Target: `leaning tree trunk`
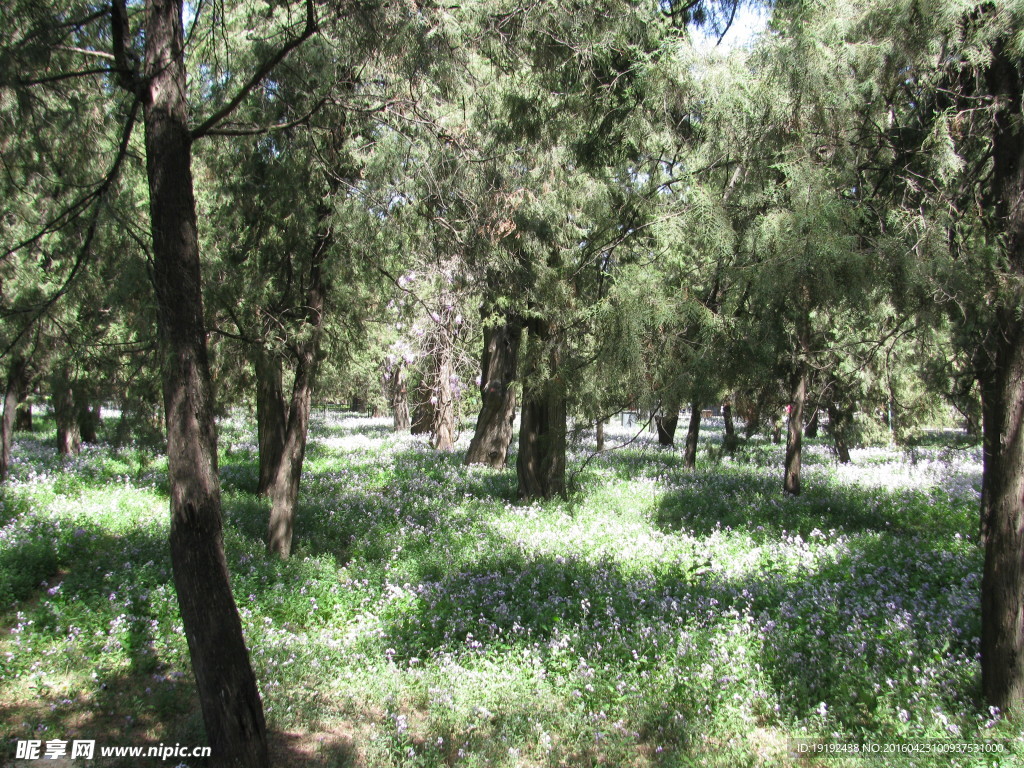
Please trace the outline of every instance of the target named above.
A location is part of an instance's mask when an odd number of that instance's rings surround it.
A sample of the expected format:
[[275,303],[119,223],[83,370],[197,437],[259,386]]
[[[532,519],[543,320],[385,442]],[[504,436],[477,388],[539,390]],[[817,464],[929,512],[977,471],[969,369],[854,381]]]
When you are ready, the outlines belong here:
[[[548,321],[534,318],[528,321],[531,346],[535,346],[535,355],[547,354],[549,377],[535,386],[524,388],[517,462],[518,496],[522,499],[548,499],[565,493],[567,410],[563,383],[561,379],[561,358],[557,343],[552,338],[554,334]],[[529,382],[542,366],[535,356],[524,379]]]
[[1005,239],[1009,268],[1017,285],[997,310],[989,333],[979,376],[982,393],[983,458],[982,531],[985,550],[982,584],[982,617],[981,650],[982,685],[986,703],[1015,718],[1024,714],[1024,322],[1020,314],[1024,276],[1024,129],[1020,121],[1024,86],[1017,63],[1006,53],[1006,41],[999,41],[987,74],[989,88],[999,108],[994,117],[992,189],[995,225]]
[[[207,737],[215,763],[222,766],[269,767],[264,714],[232,592],[224,553],[213,397],[204,325],[196,213],[191,170],[191,138],[188,126],[187,74],[184,66],[182,0],[149,0],[146,5],[144,76],[137,86],[143,105],[153,251],[153,282],[157,303],[171,504],[170,549],[175,586],[199,695]],[[114,4],[115,35],[126,41],[127,18],[124,2]]]
[[287,435],[288,413],[283,388],[283,379],[281,359],[261,346],[254,350],[253,361],[256,383],[256,410],[259,457],[258,494],[265,495],[269,493],[282,458]]
[[701,418],[701,401],[696,399],[691,402],[691,412],[684,451],[684,466],[689,469],[695,469]]
[[52,390],[51,395],[53,411],[56,424],[56,442],[58,453],[65,456],[76,455],[81,451],[81,437],[73,386],[70,380],[70,375],[67,369],[62,369],[56,372],[52,380]]
[[806,377],[805,366],[801,360],[794,375],[787,429],[787,439],[785,461],[783,491],[791,495],[799,495],[801,491],[801,470],[803,423],[803,412],[806,396]]
[[[283,558],[290,557],[299,487],[308,433],[308,427],[319,352],[326,292],[322,272],[323,261],[333,240],[329,229],[319,236],[311,259],[309,284],[307,290],[304,321],[309,331],[304,341],[298,347],[293,387],[287,422],[287,433],[281,457],[270,493],[272,501],[268,535],[268,549]],[[320,219],[325,225],[327,216],[325,212]]]
[[[476,423],[475,432],[466,455],[465,464],[487,464],[495,468],[503,468],[506,464],[508,451],[513,435],[513,426],[516,409],[516,399],[514,387],[517,376],[518,356],[523,327],[522,319],[515,317],[507,319],[503,324],[484,327],[484,342],[481,363],[481,410]],[[482,309],[481,314],[486,318],[486,312]]]
[[25,361],[19,354],[12,358],[8,374],[2,418],[2,430],[0,430],[0,482],[5,481],[9,470],[15,422],[15,413],[18,406],[19,393],[23,388],[23,381],[25,377]]

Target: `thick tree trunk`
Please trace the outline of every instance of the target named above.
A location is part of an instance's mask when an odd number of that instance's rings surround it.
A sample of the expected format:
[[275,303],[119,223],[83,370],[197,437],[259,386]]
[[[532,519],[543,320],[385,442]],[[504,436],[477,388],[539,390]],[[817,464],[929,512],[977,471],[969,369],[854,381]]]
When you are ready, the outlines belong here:
[[11,360],[7,380],[2,418],[2,429],[0,429],[0,482],[5,481],[9,472],[15,423],[15,413],[18,406],[19,392],[24,388],[25,371],[26,367],[24,359],[19,355],[15,355]]
[[283,455],[287,432],[288,416],[283,388],[282,364],[279,356],[272,354],[262,347],[254,349],[253,363],[256,382],[256,410],[259,457],[259,470],[257,490],[258,495],[268,495]]
[[[270,493],[272,501],[268,535],[268,549],[283,558],[289,557],[291,553],[295,516],[302,469],[307,441],[313,389],[315,382],[320,346],[326,290],[322,272],[323,260],[333,240],[329,229],[318,237],[311,260],[309,280],[304,311],[304,320],[308,333],[298,347],[293,387],[287,422],[287,433],[281,457]],[[321,217],[321,223],[326,226],[326,211]]]
[[171,508],[170,547],[175,585],[214,765],[260,767],[269,766],[264,714],[232,593],[224,554],[213,399],[203,315],[197,225],[191,170],[191,139],[188,127],[187,77],[183,60],[182,0],[149,0],[146,5],[144,79],[141,84],[153,246],[153,274],[161,349]]
[[59,454],[65,456],[76,455],[81,451],[81,436],[79,427],[78,412],[75,401],[74,389],[70,380],[70,372],[66,369],[62,369],[56,372],[52,380],[52,390],[51,395],[53,411],[56,424],[56,445]]
[[987,74],[990,91],[1000,108],[994,118],[992,203],[994,223],[1005,239],[1009,268],[1017,286],[998,308],[983,348],[983,361],[978,374],[982,393],[983,453],[982,532],[985,550],[982,586],[981,668],[985,702],[1018,719],[1024,714],[1024,323],[1019,312],[1024,299],[1020,285],[1024,278],[1024,129],[1020,121],[1024,86],[1018,64],[1006,53],[1004,40],[999,42]]
[[655,416],[655,420],[659,443],[662,446],[674,446],[674,437],[678,422],[678,408],[669,407],[669,412],[663,415],[660,414]]
[[684,466],[689,469],[695,469],[701,418],[701,401],[695,400],[690,403],[691,410],[684,452]]
[[[531,345],[536,345],[536,353],[540,354],[545,345],[550,377],[536,386],[524,389],[517,462],[518,494],[521,499],[548,499],[565,493],[566,441],[567,408],[560,368],[561,361],[557,343],[552,341],[553,331],[548,321],[532,318],[528,323]],[[529,381],[540,366],[539,361],[534,358],[524,380]]]
[[830,404],[827,408],[829,416],[829,423],[828,430],[833,439],[835,448],[839,463],[847,464],[851,462],[851,457],[849,449],[849,432],[853,419],[853,414],[848,410],[841,410],[835,406]]
[[595,426],[596,448],[597,452],[603,452],[605,447],[604,420],[598,419]]
[[787,439],[785,461],[783,491],[791,495],[799,495],[801,491],[801,483],[800,479],[802,454],[803,420],[803,413],[806,396],[806,369],[802,360],[798,365],[798,371],[794,374],[787,428]]
[[[481,410],[476,423],[475,431],[465,458],[465,464],[487,464],[495,468],[502,468],[506,465],[508,449],[511,443],[516,409],[516,399],[514,387],[517,377],[518,356],[523,327],[522,321],[518,318],[509,318],[503,325],[484,326],[484,341],[481,362]],[[487,313],[483,308],[480,312],[486,320]]]

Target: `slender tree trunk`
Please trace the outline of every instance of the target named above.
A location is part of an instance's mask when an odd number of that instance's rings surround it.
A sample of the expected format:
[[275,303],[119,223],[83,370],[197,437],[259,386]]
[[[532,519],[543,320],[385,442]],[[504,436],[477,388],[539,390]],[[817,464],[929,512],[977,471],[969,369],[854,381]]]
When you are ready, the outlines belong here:
[[454,373],[452,339],[445,330],[439,335],[437,352],[435,385],[433,389],[434,404],[431,428],[431,444],[436,450],[448,452],[454,449],[455,437],[455,413],[452,380]]
[[674,437],[678,422],[678,408],[675,404],[671,404],[666,414],[660,414],[655,416],[656,427],[658,436],[659,444],[663,446],[674,446]]
[[801,470],[803,426],[803,412],[806,396],[806,372],[804,364],[801,360],[798,364],[798,369],[793,378],[793,384],[787,428],[787,438],[783,489],[785,493],[792,495],[799,495],[801,491],[801,484],[800,480]]
[[[326,293],[322,272],[323,261],[332,242],[330,229],[318,237],[311,261],[309,285],[307,290],[304,320],[308,330],[305,340],[298,345],[294,382],[288,416],[286,437],[281,457],[270,493],[272,504],[269,524],[268,549],[283,558],[289,557],[291,553],[295,516],[302,469],[307,441],[309,420],[319,354]],[[327,213],[323,212],[321,223],[326,226]]]
[[724,434],[723,449],[726,454],[731,455],[735,452],[738,442],[735,430],[732,411],[732,404],[727,402],[723,406]]
[[695,469],[701,418],[701,401],[696,399],[691,402],[691,413],[689,421],[684,453],[684,466],[689,469]]
[[[563,383],[560,377],[561,358],[557,343],[553,341],[554,332],[548,321],[534,318],[528,321],[531,345],[536,345],[535,352],[540,355],[545,346],[550,377],[538,385],[524,389],[517,462],[518,494],[521,499],[546,499],[565,494],[566,438],[566,425],[567,411]],[[539,361],[533,357],[525,380],[530,381],[536,369],[541,367]]]
[[848,439],[849,431],[852,422],[853,414],[847,410],[841,410],[835,406],[830,404],[827,408],[829,416],[829,423],[828,430],[832,437],[839,463],[846,464],[851,462]]
[[184,62],[181,0],[149,0],[146,5],[144,78],[141,84],[153,246],[153,274],[161,349],[171,508],[170,546],[174,581],[214,764],[263,768],[269,765],[264,714],[232,593],[224,554],[212,388],[203,315],[197,225],[191,170],[191,139],[188,126],[187,79]]
[[253,362],[256,383],[256,410],[259,457],[259,472],[257,490],[258,495],[268,495],[283,455],[287,432],[288,416],[284,394],[281,358],[261,346],[254,349]]
[[81,451],[81,436],[79,426],[78,413],[69,371],[65,368],[56,372],[52,380],[52,404],[54,416],[56,423],[56,442],[58,453],[65,456],[76,455]]
[[25,360],[19,355],[15,355],[11,360],[8,373],[2,418],[2,429],[0,429],[0,482],[5,481],[8,475],[10,464],[15,422],[15,413],[18,406],[18,399],[19,393],[23,388],[23,381],[25,377]]
[[997,310],[986,342],[979,378],[982,394],[983,459],[982,530],[985,552],[982,585],[982,618],[981,651],[982,683],[986,703],[1017,719],[1024,714],[1024,322],[1020,314],[1024,276],[1024,129],[1020,122],[1024,85],[1017,62],[1006,53],[1006,41],[999,41],[987,74],[989,89],[1000,108],[995,115],[992,192],[995,224],[1005,238],[1009,267],[1018,286]]
[[605,447],[604,420],[598,419],[595,426],[596,446],[597,452],[603,452]]
[[[512,317],[500,325],[485,325],[483,350],[481,360],[481,410],[476,423],[475,431],[465,458],[465,464],[487,464],[495,468],[502,468],[506,465],[508,449],[511,443],[516,409],[516,399],[514,385],[517,378],[518,357],[523,327],[522,319]],[[482,308],[481,314],[485,320],[488,313]]]

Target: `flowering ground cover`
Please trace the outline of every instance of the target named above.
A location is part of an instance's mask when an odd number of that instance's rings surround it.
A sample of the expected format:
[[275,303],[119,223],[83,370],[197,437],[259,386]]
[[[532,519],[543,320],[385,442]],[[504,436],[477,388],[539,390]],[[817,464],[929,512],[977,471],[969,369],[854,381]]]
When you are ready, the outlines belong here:
[[[863,449],[841,468],[824,445],[811,440],[805,455],[805,493],[797,499],[781,496],[781,447],[754,440],[731,458],[720,456],[719,433],[706,429],[697,471],[685,470],[678,452],[658,448],[647,434],[620,448],[633,434],[608,427],[610,450],[592,458],[592,435],[583,434],[572,446],[572,492],[565,501],[517,505],[514,472],[461,466],[468,434],[453,454],[437,454],[418,437],[393,435],[385,421],[322,412],[314,422],[296,528],[296,554],[284,563],[264,553],[268,503],[256,496],[255,426],[239,415],[221,424],[221,465],[228,560],[279,763],[342,766],[730,766],[1024,765],[1019,728],[981,707],[978,661],[981,554],[977,540],[980,451],[941,437],[913,450]],[[147,448],[90,447],[72,461],[59,459],[40,435],[21,434],[11,483],[0,489],[0,762],[13,756],[16,739],[96,738],[100,744],[203,744],[202,726],[170,576],[164,458]],[[918,752],[794,757],[792,737],[831,743],[917,744]],[[989,741],[1002,745],[1002,754],[922,754],[921,747]]]

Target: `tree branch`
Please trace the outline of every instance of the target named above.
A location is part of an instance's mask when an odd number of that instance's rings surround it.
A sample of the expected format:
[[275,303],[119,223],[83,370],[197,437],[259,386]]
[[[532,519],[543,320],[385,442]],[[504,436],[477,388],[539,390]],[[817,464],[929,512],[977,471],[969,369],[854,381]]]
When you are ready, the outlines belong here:
[[203,122],[191,132],[191,138],[195,140],[211,132],[216,125],[230,115],[254,88],[259,85],[288,54],[315,33],[318,27],[314,9],[313,0],[306,0],[306,24],[301,34],[288,42],[273,55],[263,63],[232,99]]

